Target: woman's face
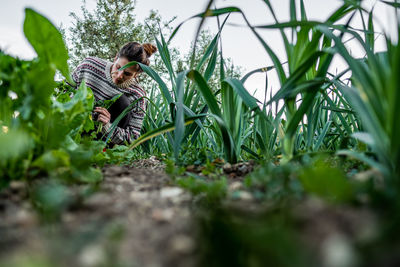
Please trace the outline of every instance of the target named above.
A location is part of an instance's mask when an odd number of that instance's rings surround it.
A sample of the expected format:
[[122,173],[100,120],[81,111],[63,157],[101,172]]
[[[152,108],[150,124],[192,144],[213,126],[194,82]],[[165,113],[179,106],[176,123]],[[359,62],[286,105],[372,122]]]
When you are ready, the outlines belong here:
[[117,85],[121,84],[126,81],[136,77],[137,73],[138,66],[136,65],[130,67],[120,71],[117,70],[129,63],[128,59],[124,57],[119,58],[117,57],[114,61],[114,63],[111,70],[111,75],[113,82]]

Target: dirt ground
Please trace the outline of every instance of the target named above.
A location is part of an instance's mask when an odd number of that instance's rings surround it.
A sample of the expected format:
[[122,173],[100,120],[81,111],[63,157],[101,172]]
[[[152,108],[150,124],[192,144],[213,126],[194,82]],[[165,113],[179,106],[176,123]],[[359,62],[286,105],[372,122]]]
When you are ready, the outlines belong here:
[[[105,166],[102,170],[104,178],[96,191],[88,196],[77,201],[61,212],[57,223],[43,223],[28,198],[26,183],[14,181],[7,189],[0,192],[0,266],[20,267],[73,266],[147,266],[153,267],[164,266],[198,266],[201,249],[201,243],[196,218],[195,197],[175,184],[165,172],[163,164],[155,159],[135,161],[132,166]],[[293,215],[296,219],[297,231],[303,243],[313,251],[319,266],[358,266],[358,254],[354,250],[356,244],[373,238],[377,235],[378,223],[370,210],[330,206],[315,198],[309,198],[294,206]],[[253,168],[249,165],[241,165],[236,169],[231,166],[223,166],[228,178],[228,193],[226,205],[241,209],[244,218],[269,209],[267,203],[259,203],[243,188],[242,177]],[[73,192],[82,192],[83,185],[71,186]],[[397,266],[398,261],[396,257],[395,264],[385,266]]]
[[192,225],[190,206],[191,196],[182,189],[173,185],[163,170],[163,166],[156,160],[136,161],[134,167],[120,166],[108,166],[103,168],[104,180],[100,185],[100,189],[81,203],[62,213],[61,222],[56,224],[43,225],[32,208],[31,204],[26,198],[26,189],[23,183],[13,183],[8,190],[1,193],[0,198],[0,261],[0,265],[19,266],[33,266],[25,263],[39,262],[39,266],[72,266],[193,266],[196,259],[196,243],[194,239],[195,234]]

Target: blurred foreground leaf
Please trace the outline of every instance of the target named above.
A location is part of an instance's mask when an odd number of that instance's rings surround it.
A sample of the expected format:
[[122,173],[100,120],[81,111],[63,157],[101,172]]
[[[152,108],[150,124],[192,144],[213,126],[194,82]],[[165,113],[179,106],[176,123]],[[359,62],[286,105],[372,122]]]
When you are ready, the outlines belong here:
[[337,203],[342,203],[350,200],[352,196],[352,192],[353,190],[351,185],[341,170],[329,166],[325,163],[319,159],[313,166],[304,168],[301,173],[299,177],[305,190],[322,198],[330,202]]
[[5,133],[4,131],[0,131],[0,156],[1,162],[12,158],[16,158],[31,148],[31,139],[28,134],[22,131],[14,130],[10,130]]

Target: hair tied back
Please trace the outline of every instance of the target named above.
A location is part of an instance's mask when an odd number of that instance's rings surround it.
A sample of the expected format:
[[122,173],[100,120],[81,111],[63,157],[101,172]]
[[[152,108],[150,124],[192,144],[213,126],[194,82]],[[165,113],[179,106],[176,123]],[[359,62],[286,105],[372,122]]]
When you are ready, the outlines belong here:
[[141,46],[143,46],[143,48],[145,51],[147,55],[147,57],[149,57],[154,53],[157,51],[157,47],[150,43],[145,43]]

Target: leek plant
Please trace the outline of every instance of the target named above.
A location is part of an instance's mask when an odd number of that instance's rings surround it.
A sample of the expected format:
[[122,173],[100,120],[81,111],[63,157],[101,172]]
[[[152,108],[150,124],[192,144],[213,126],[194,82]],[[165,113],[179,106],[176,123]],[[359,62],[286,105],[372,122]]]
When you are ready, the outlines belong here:
[[[152,78],[156,81],[159,86],[162,99],[162,111],[165,116],[163,121],[159,125],[152,123],[152,130],[133,142],[130,147],[133,148],[146,141],[163,133],[167,134],[168,150],[172,147],[176,160],[178,160],[181,146],[190,143],[195,145],[199,137],[205,138],[214,148],[223,153],[225,159],[229,162],[235,162],[239,160],[246,130],[251,124],[245,117],[251,118],[250,111],[259,110],[255,98],[250,95],[239,80],[232,78],[225,78],[225,69],[224,60],[221,53],[218,53],[218,42],[222,28],[226,21],[225,19],[219,32],[212,41],[201,59],[195,68],[191,70],[185,70],[176,74],[173,68],[169,54],[168,44],[161,34],[160,42],[156,37],[157,45],[164,63],[169,71],[170,82],[165,82],[152,68],[136,62],[131,62],[123,67],[124,69],[137,63]],[[220,55],[220,88],[211,88],[208,83],[216,68],[218,55]],[[155,106],[146,113],[154,112]],[[191,127],[186,128],[185,126],[194,123]],[[199,136],[199,131],[206,133]],[[171,83],[171,89],[166,85]],[[209,118],[204,118],[207,112]],[[153,122],[155,118],[148,118]],[[151,100],[149,105],[154,106]],[[145,126],[151,126],[148,122]],[[202,68],[207,63],[206,68]]]
[[[307,151],[319,150],[330,130],[338,131],[339,127],[332,129],[333,121],[337,118],[344,120],[341,111],[335,110],[338,114],[327,117],[330,113],[325,109],[331,106],[331,98],[325,93],[333,84],[332,79],[328,78],[328,71],[334,55],[328,51],[332,48],[332,40],[326,37],[322,32],[317,30],[317,25],[328,25],[333,28],[338,28],[337,22],[344,17],[357,11],[358,5],[347,1],[324,22],[308,21],[303,1],[300,1],[300,21],[297,17],[296,1],[291,1],[290,7],[291,21],[280,24],[269,0],[265,2],[276,22],[272,25],[252,26],[242,11],[236,7],[228,7],[217,9],[210,9],[193,17],[206,17],[217,16],[236,12],[242,15],[248,27],[252,30],[267,52],[273,62],[272,68],[266,68],[267,71],[274,68],[278,75],[281,88],[270,100],[267,104],[268,105],[283,98],[285,109],[277,113],[275,118],[267,114],[265,106],[263,112],[258,109],[256,101],[241,93],[246,76],[233,88],[245,103],[250,110],[255,110],[256,121],[255,132],[251,135],[253,143],[257,143],[257,150],[263,151],[264,156],[268,150],[270,155],[277,144],[281,146],[284,161],[290,160],[295,152],[303,148]],[[284,42],[288,68],[286,72],[276,54],[255,29],[279,29]],[[222,90],[228,98],[221,97],[221,108],[238,107],[233,97],[229,100],[229,90],[224,90],[222,86]],[[351,134],[351,129],[346,122],[345,129],[341,133],[341,137]],[[231,137],[235,136],[232,132],[233,126],[225,116],[225,121],[230,125]],[[291,29],[291,42],[285,31],[286,27]],[[235,148],[242,146],[243,142],[236,138]],[[318,121],[319,114],[325,114],[325,121]],[[230,116],[238,114],[230,110]],[[238,121],[238,117],[230,121]],[[329,98],[324,100],[323,96]],[[334,78],[339,79],[340,75]],[[246,150],[250,147],[245,146]]]
[[[257,35],[271,58],[277,71],[281,87],[269,102],[270,103],[282,99],[284,100],[286,122],[284,126],[284,136],[282,142],[283,161],[287,161],[291,159],[295,150],[299,148],[298,136],[302,133],[304,139],[306,151],[310,151],[314,148],[318,149],[331,124],[320,124],[318,128],[318,119],[321,112],[327,114],[322,109],[320,101],[320,94],[324,92],[330,86],[330,81],[327,77],[329,68],[332,62],[333,54],[327,52],[332,46],[331,40],[315,29],[319,22],[309,21],[304,6],[304,2],[300,0],[300,20],[297,16],[297,12],[296,1],[290,1],[290,21],[286,23],[279,22],[269,1],[265,1],[276,23],[272,25],[259,26],[256,28],[269,29],[273,28],[279,30],[283,39],[288,67],[287,71],[284,70],[281,63],[276,55],[268,45]],[[355,12],[356,8],[352,5],[345,2],[342,6],[331,15],[325,22],[321,24],[333,27],[339,20],[351,12]],[[291,28],[291,42],[283,29]],[[303,123],[301,129],[298,125],[305,118],[308,123]],[[315,139],[317,129],[322,129],[320,132]]]
[[[334,82],[338,88],[357,113],[362,124],[361,130],[352,135],[361,142],[367,144],[375,156],[372,158],[368,157],[361,151],[348,150],[342,151],[339,153],[350,155],[364,161],[379,170],[386,178],[386,183],[388,192],[398,191],[400,184],[400,145],[399,137],[400,135],[400,119],[398,116],[400,113],[400,108],[398,104],[400,100],[400,79],[399,75],[400,71],[400,49],[398,43],[386,34],[384,35],[386,47],[386,50],[381,52],[375,52],[374,43],[375,38],[374,34],[373,15],[372,10],[369,14],[368,26],[364,36],[351,29],[344,29],[342,30],[354,37],[361,46],[366,55],[364,58],[354,58],[345,46],[343,40],[326,27],[320,25],[319,30],[335,41],[335,51],[340,54],[347,63],[352,73],[351,84],[347,85],[339,81]],[[397,19],[397,39],[400,35],[400,21]],[[396,3],[390,3],[384,1],[384,3],[390,4],[397,8]]]
[[[176,73],[172,65],[167,42],[162,35],[156,42],[170,79],[167,83],[150,67],[141,65],[142,69],[157,82],[160,92],[159,96],[153,89],[150,99],[150,105],[144,126],[149,133],[142,136],[132,144],[131,148],[148,141],[144,146],[149,151],[154,151],[156,146],[165,153],[173,152],[178,161],[182,146],[196,148],[208,146],[218,154],[223,154],[226,161],[235,162],[245,158],[245,152],[256,158],[279,156],[277,151],[282,150],[283,162],[291,160],[296,154],[326,151],[332,153],[340,149],[364,149],[351,136],[355,137],[370,146],[377,156],[377,161],[357,155],[379,169],[388,177],[393,177],[398,174],[399,159],[396,137],[396,112],[397,82],[396,78],[398,49],[395,43],[387,37],[387,52],[374,53],[374,35],[371,11],[368,26],[364,25],[363,36],[350,26],[355,14],[364,12],[359,1],[346,1],[324,22],[308,20],[303,1],[290,1],[290,21],[282,23],[278,21],[270,1],[264,0],[275,21],[272,25],[253,26],[238,7],[211,9],[209,4],[206,11],[194,16],[204,19],[234,13],[240,13],[248,26],[262,44],[274,65],[250,72],[240,80],[226,76],[223,56],[218,41],[227,17],[201,59],[193,68]],[[252,73],[267,72],[275,70],[279,76],[280,87],[276,94],[262,104],[247,92],[244,83]],[[265,29],[276,29],[280,31],[284,44],[287,69],[268,44],[256,31]],[[362,60],[353,58],[346,48],[343,39],[344,33],[349,34],[363,46],[367,56]],[[338,53],[345,59],[350,67],[339,74],[329,73],[333,57]],[[217,66],[219,55],[219,87],[210,87],[209,81]],[[280,100],[284,100],[284,106],[274,114],[270,105]],[[344,75],[350,71],[352,75],[351,82],[344,80]],[[182,23],[175,30],[169,39],[170,41],[179,29]],[[162,133],[166,133],[166,138],[158,138]],[[127,67],[137,63],[132,61]],[[149,137],[157,137],[153,141]],[[340,23],[346,18],[345,24]]]

